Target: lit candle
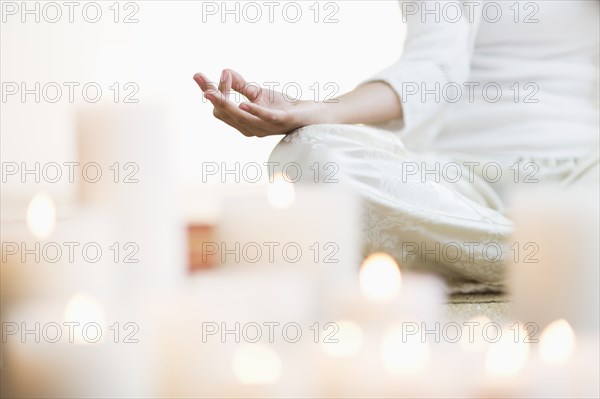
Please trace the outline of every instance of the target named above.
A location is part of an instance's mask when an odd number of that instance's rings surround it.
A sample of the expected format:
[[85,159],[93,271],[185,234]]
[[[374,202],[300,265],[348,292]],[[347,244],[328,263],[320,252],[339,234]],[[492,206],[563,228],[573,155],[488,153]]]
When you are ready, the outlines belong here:
[[440,279],[432,275],[420,274],[409,272],[401,272],[399,266],[391,256],[383,253],[377,253],[366,256],[354,281],[345,285],[333,299],[331,306],[331,313],[339,318],[345,318],[358,320],[372,324],[398,319],[415,320],[419,322],[430,323],[442,320],[442,307],[445,301],[445,286]]
[[176,198],[169,171],[168,138],[165,113],[160,107],[129,104],[125,106],[103,106],[81,110],[78,116],[78,142],[79,157],[82,169],[89,171],[78,181],[80,198],[83,203],[109,211],[118,223],[116,241],[131,243],[128,251],[136,253],[137,263],[131,263],[122,269],[123,279],[130,289],[175,290],[184,280],[186,273],[185,226],[176,209]]
[[41,192],[35,195],[31,200],[27,209],[27,224],[31,232],[36,238],[41,239],[47,238],[52,232],[55,226],[56,220],[56,211],[54,203],[51,197],[47,193]]
[[264,385],[276,383],[280,378],[282,371],[282,365],[281,360],[276,351],[263,344],[244,344],[235,349],[232,359],[232,369],[237,379],[244,385]]
[[[387,254],[375,253],[365,259],[355,280],[355,284],[350,284],[332,300],[332,304],[327,309],[327,313],[339,326],[339,343],[323,343],[324,353],[323,361],[322,382],[326,396],[362,396],[425,395],[432,392],[432,387],[425,378],[431,365],[432,349],[423,334],[425,329],[433,330],[436,322],[441,321],[441,309],[445,299],[444,286],[437,277],[401,272],[395,260]],[[360,377],[348,379],[348,375]]]
[[516,343],[512,336],[505,334],[499,341],[490,345],[486,355],[485,370],[487,375],[493,377],[497,377],[502,379],[515,377],[525,366],[529,355],[529,344],[518,341]]
[[334,321],[335,327],[335,344],[331,344],[323,339],[320,343],[323,353],[327,356],[337,358],[351,358],[358,354],[362,349],[364,342],[364,335],[363,328],[357,323],[351,320],[339,320]]
[[116,269],[119,265],[115,263],[112,249],[114,242],[112,220],[103,213],[96,210],[77,208],[64,209],[57,211],[51,198],[46,193],[38,193],[32,198],[26,211],[20,217],[9,220],[3,220],[1,232],[2,246],[1,272],[2,276],[2,307],[23,301],[65,299],[78,290],[85,290],[104,295],[110,295],[114,287]]
[[357,198],[347,191],[317,186],[294,185],[277,177],[266,187],[259,187],[234,197],[225,198],[222,215],[216,226],[214,242],[206,249],[225,267],[250,267],[254,269],[304,269],[317,276],[314,282],[320,286],[319,291],[326,295],[339,286],[343,286],[354,278],[359,262],[360,246],[358,238],[359,224],[359,211]]
[[[552,321],[538,336],[537,355],[533,360],[528,386],[524,394],[530,396],[589,397],[598,392],[597,375],[597,350],[595,356],[595,360],[589,362],[594,356],[593,351],[597,349],[597,344],[590,345],[590,339],[582,346],[576,338],[575,333],[569,323],[563,319]],[[581,357],[582,352],[589,355],[591,351],[592,357]],[[593,339],[597,342],[597,335]]]
[[[156,321],[153,329],[157,331],[155,356],[161,395],[171,397],[205,396],[240,397],[257,396],[266,397],[311,396],[318,395],[315,386],[317,377],[307,378],[315,369],[314,354],[319,344],[313,341],[315,333],[323,334],[322,324],[317,329],[314,324],[320,321],[320,308],[322,304],[315,293],[314,275],[302,269],[254,269],[250,267],[217,268],[192,276],[178,294],[167,297],[149,298],[148,312]],[[301,336],[296,340],[297,332]]]
[[563,319],[559,319],[549,324],[544,330],[540,338],[539,351],[542,360],[550,364],[562,364],[573,354],[575,346],[575,335],[573,330],[567,321]]
[[72,297],[68,302],[54,301],[21,304],[13,306],[3,316],[3,385],[10,397],[104,397],[155,396],[151,382],[143,373],[144,365],[139,361],[147,361],[135,345],[123,343],[123,330],[119,336],[117,326],[108,324],[116,314],[114,304],[108,308],[97,298],[84,291]]
[[398,266],[392,257],[384,253],[376,253],[369,256],[364,262],[360,272],[359,278],[361,290],[363,294],[368,300],[376,302],[389,302],[397,298],[400,292],[401,276]]
[[293,205],[295,198],[295,189],[294,184],[286,180],[280,172],[273,177],[273,182],[267,187],[267,196],[269,204],[275,208],[282,209],[286,209]]
[[412,336],[407,340],[404,326],[400,325],[393,325],[386,330],[383,337],[381,347],[381,354],[385,368],[389,372],[393,374],[417,374],[423,371],[427,366],[431,356],[431,349],[429,343],[419,337]]
[[514,262],[510,269],[510,286],[513,296],[513,310],[515,318],[535,323],[540,330],[554,320],[565,319],[571,324],[576,332],[598,332],[600,312],[599,283],[600,278],[598,265],[600,261],[598,247],[600,241],[598,224],[599,216],[597,188],[581,189],[562,192],[535,190],[521,193],[514,198],[512,214],[516,227],[513,248]]
[[522,337],[526,337],[527,331],[522,328],[523,324],[518,322],[517,329],[513,329],[511,334],[511,325],[506,325],[501,328],[501,335],[498,340],[489,343],[485,355],[483,388],[483,393],[476,393],[480,395],[495,397],[499,395],[511,397],[519,393],[526,382],[522,372],[528,365],[530,357],[530,343]]

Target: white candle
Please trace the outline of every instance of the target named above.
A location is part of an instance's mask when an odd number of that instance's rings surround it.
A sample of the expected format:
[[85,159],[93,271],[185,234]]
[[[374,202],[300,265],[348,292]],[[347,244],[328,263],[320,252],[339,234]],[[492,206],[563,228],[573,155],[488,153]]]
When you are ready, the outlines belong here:
[[103,213],[81,208],[73,208],[60,212],[56,221],[52,221],[53,226],[41,240],[34,235],[39,232],[40,220],[47,220],[47,215],[39,215],[40,219],[29,217],[26,223],[25,217],[2,222],[2,269],[2,307],[28,300],[64,300],[79,290],[86,290],[102,296],[110,296],[114,291],[116,270],[120,266],[114,259],[115,254],[111,248],[115,248],[113,240],[114,230],[110,219]]
[[[176,208],[175,196],[169,173],[168,138],[165,115],[161,108],[129,104],[125,106],[105,106],[81,111],[78,116],[79,156],[81,165],[90,165],[84,179],[80,179],[80,197],[83,202],[110,211],[119,222],[117,240],[130,243],[128,251],[134,252],[138,263],[130,263],[123,271],[123,278],[131,288],[173,289],[182,282],[186,272],[185,227]],[[96,170],[101,170],[102,177],[96,177]]]
[[260,187],[248,194],[225,199],[222,216],[217,225],[215,242],[207,250],[215,255],[216,260],[228,267],[251,267],[255,269],[306,269],[320,278],[315,279],[315,283],[320,285],[320,291],[326,294],[354,279],[360,262],[359,219],[358,199],[349,192],[322,187],[297,185],[281,181],[266,188]]
[[401,274],[395,261],[387,254],[374,254],[366,258],[353,284],[349,284],[334,297],[325,312],[333,320],[340,331],[338,343],[323,343],[322,383],[327,396],[367,395],[383,396],[406,395],[423,395],[432,390],[425,376],[431,367],[432,347],[428,341],[426,331],[439,331],[438,338],[442,339],[441,311],[444,301],[444,285],[436,277],[406,273]]
[[516,397],[526,383],[526,375],[524,371],[527,369],[530,358],[531,344],[522,338],[524,330],[517,334],[517,339],[510,331],[510,325],[504,325],[501,330],[501,335],[497,341],[492,342],[488,345],[485,353],[484,372],[484,376],[483,380],[478,388],[477,396],[496,397]]
[[[167,297],[151,297],[146,300],[147,313],[155,320],[153,330],[157,332],[156,340],[157,378],[162,396],[246,397],[251,396],[316,396],[316,379],[313,352],[319,348],[314,341],[315,323],[320,321],[320,303],[315,291],[313,274],[303,269],[254,269],[246,264],[238,268],[225,268],[210,270],[192,276],[178,294]],[[256,360],[256,369],[251,369],[252,362],[247,357],[248,353],[260,354]],[[324,333],[321,324],[318,332]]]
[[119,320],[117,308],[88,294],[78,294],[66,303],[62,301],[55,301],[24,303],[13,306],[3,316],[3,381],[5,392],[11,397],[127,397],[154,396],[152,381],[145,372],[144,365],[150,361],[135,343],[126,343],[123,325],[114,325],[115,320]]
[[534,346],[536,352],[529,370],[528,384],[522,392],[524,396],[546,397],[550,396],[563,397],[598,397],[599,390],[598,383],[599,366],[598,361],[598,337],[594,334],[581,334],[577,336],[566,320],[562,319],[550,323],[539,335],[539,344]]
[[515,255],[515,261],[510,270],[510,287],[513,294],[513,310],[516,318],[524,321],[537,323],[539,330],[543,329],[548,323],[558,319],[566,319],[577,332],[586,331],[598,331],[600,313],[599,304],[599,262],[598,245],[600,241],[598,225],[599,217],[597,188],[584,189],[580,188],[561,193],[537,190],[522,193],[514,198],[514,207],[512,215],[516,225],[513,248],[519,248]]
[[395,260],[386,254],[377,253],[369,256],[364,260],[359,272],[354,275],[354,280],[346,284],[332,300],[330,314],[340,318],[354,319],[373,324],[386,323],[396,320],[406,320],[421,323],[428,328],[433,328],[432,324],[442,321],[442,308],[445,302],[445,286],[441,280],[433,275],[419,274],[412,272],[401,272]]

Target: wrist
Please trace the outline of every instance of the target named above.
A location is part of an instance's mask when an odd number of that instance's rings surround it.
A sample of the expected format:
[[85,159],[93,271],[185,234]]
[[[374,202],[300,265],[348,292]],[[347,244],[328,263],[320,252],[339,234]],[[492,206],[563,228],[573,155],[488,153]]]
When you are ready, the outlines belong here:
[[329,102],[321,102],[307,101],[306,114],[306,121],[308,125],[313,124],[320,124],[339,123],[336,116],[335,109],[335,103]]
[[323,123],[328,123],[332,124],[337,123],[343,123],[340,119],[338,114],[339,108],[338,103],[339,99],[333,99],[326,102],[321,102],[322,109],[322,113]]

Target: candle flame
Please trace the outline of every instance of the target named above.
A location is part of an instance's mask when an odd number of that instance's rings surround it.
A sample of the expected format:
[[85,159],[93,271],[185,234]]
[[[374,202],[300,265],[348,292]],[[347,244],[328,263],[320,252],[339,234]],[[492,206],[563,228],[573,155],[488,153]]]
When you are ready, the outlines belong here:
[[54,203],[51,197],[46,192],[41,192],[34,195],[28,206],[26,218],[28,227],[32,234],[39,239],[43,239],[48,237],[54,229],[56,221],[56,212]]
[[[104,308],[98,300],[88,294],[82,293],[77,293],[69,300],[65,308],[64,315],[64,321],[71,323],[80,323],[74,327],[75,334],[72,338],[74,343],[79,344],[87,344],[100,342],[102,339],[102,332],[106,330],[106,317]],[[86,327],[87,324],[91,325],[87,330]],[[101,336],[96,336],[98,332]]]
[[254,344],[245,344],[237,348],[232,359],[232,369],[237,379],[242,383],[248,385],[257,385],[274,384],[279,379],[282,369],[282,364],[279,355],[272,349],[260,343]]
[[384,366],[387,371],[394,374],[414,374],[423,370],[428,364],[431,354],[431,348],[427,341],[421,339],[420,334],[407,336],[402,324],[391,326],[384,335],[381,346],[381,354]]
[[348,320],[335,321],[332,338],[326,338],[321,341],[321,346],[325,354],[332,357],[350,357],[356,355],[363,345],[363,333],[361,327],[355,322]]
[[[501,331],[502,335],[498,341],[489,343],[489,348],[486,354],[485,365],[485,371],[488,376],[511,377],[517,375],[525,366],[529,357],[530,347],[526,340],[528,333],[523,327],[517,336],[511,333],[503,333],[511,328],[505,327]],[[521,327],[521,322],[517,324]]]
[[401,279],[401,274],[398,266],[394,259],[389,255],[384,253],[375,253],[366,258],[360,270],[359,279],[361,290],[365,297],[375,302],[387,302],[397,297],[400,291]]
[[541,358],[546,362],[554,364],[561,364],[571,356],[574,350],[576,343],[575,333],[569,323],[563,319],[552,321],[544,330],[540,338],[540,344],[539,348]]
[[295,189],[293,184],[287,180],[285,178],[280,172],[274,176],[273,182],[269,184],[267,192],[267,198],[270,205],[279,209],[285,209],[290,207],[295,202]]
[[485,339],[484,334],[484,327],[492,321],[485,316],[476,316],[465,323],[469,328],[464,331],[460,341],[460,348],[466,352],[482,352],[486,348],[488,343]]

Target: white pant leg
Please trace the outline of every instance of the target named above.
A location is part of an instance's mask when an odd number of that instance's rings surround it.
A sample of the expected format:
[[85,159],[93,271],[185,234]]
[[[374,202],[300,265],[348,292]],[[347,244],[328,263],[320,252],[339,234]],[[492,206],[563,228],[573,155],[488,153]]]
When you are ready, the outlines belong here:
[[572,187],[589,186],[596,187],[600,185],[600,152],[595,152],[590,156],[580,160],[569,174],[562,182],[562,187],[565,188]]
[[[499,289],[503,283],[505,265],[502,260],[509,255],[505,244],[512,231],[512,223],[501,214],[499,200],[489,186],[481,177],[463,178],[458,182],[436,181],[436,175],[407,175],[407,167],[425,166],[432,170],[436,161],[444,164],[453,161],[430,154],[415,154],[406,149],[395,133],[361,125],[331,125],[309,125],[291,133],[278,144],[271,155],[270,162],[298,162],[303,170],[307,170],[317,162],[321,165],[331,161],[339,167],[338,178],[358,193],[364,201],[362,220],[363,249],[366,254],[378,251],[384,251],[394,256],[403,267],[434,271],[444,277],[455,290],[472,289]],[[307,182],[314,176],[307,174]]]

